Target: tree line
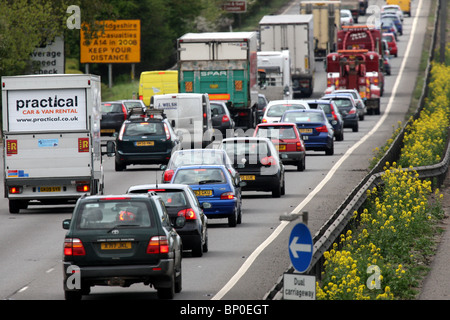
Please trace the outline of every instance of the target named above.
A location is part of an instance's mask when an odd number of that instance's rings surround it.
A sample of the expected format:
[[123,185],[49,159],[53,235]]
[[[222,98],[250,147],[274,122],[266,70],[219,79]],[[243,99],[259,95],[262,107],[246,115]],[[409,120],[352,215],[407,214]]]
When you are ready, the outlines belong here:
[[[226,31],[237,22],[236,15],[222,11],[222,5],[226,0],[73,0],[0,0],[0,76],[30,73],[31,66],[30,56],[36,47],[42,46],[52,41],[55,36],[63,35],[65,40],[65,57],[79,60],[80,48],[80,30],[67,28],[67,19],[71,18],[66,8],[74,5],[79,7],[81,20],[91,25],[100,20],[137,19],[141,20],[141,63],[136,65],[136,74],[148,70],[168,69],[176,63],[176,54],[175,47],[176,39],[188,32]],[[247,12],[239,22],[261,6],[267,5],[272,0],[247,0]],[[106,65],[93,65],[89,67],[91,73],[102,75],[107,74]],[[117,65],[116,73],[129,73],[129,66]]]

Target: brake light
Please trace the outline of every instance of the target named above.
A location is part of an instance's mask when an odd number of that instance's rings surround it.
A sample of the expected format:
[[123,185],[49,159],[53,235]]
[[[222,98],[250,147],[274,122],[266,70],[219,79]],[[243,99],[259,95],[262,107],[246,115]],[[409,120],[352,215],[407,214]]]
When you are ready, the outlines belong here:
[[188,209],[184,209],[180,211],[179,211],[177,215],[179,216],[183,216],[187,219],[185,220],[194,220],[196,219],[196,215],[195,211],[191,208],[186,208]]
[[355,109],[351,109],[348,113],[349,114],[355,114],[356,112],[356,110]]
[[84,185],[77,185],[76,188],[77,192],[86,192],[90,191],[90,185],[86,184],[82,184]]
[[139,100],[143,100],[143,96],[141,94],[139,97]]
[[166,236],[153,236],[150,240],[148,244],[146,252],[147,254],[151,254],[168,253],[169,251],[169,246],[168,241]]
[[323,125],[323,126],[315,128],[317,132],[328,132],[328,130],[326,126],[327,125]]
[[164,173],[164,182],[169,182],[171,181],[174,174],[174,170],[166,170]]
[[261,164],[266,166],[269,165],[276,165],[277,163],[274,157],[272,156],[267,156],[269,157],[265,157],[260,160]]
[[169,129],[166,123],[164,123],[164,127],[167,141],[168,139],[169,141],[171,137]]
[[334,110],[332,110],[332,115],[334,119],[334,120],[338,120],[337,116]]
[[22,193],[23,190],[22,187],[11,186],[10,188],[9,186],[9,194],[18,194]]
[[235,198],[233,192],[224,192],[226,193],[222,193],[220,197],[221,200],[233,200]]
[[123,125],[120,130],[119,132],[118,139],[119,140],[121,141],[123,138],[124,133],[125,129],[125,125]]
[[297,142],[296,145],[296,150],[298,151],[302,151],[303,150],[303,146],[301,142]]
[[126,108],[122,103],[122,110],[124,117],[124,121],[127,120],[128,113]]
[[230,120],[228,116],[227,115],[223,115],[222,119],[222,123],[227,122]]
[[263,118],[261,122],[263,123],[267,123],[267,119]]
[[76,238],[66,238],[64,244],[64,255],[67,256],[84,256],[86,253],[83,245],[80,239]]

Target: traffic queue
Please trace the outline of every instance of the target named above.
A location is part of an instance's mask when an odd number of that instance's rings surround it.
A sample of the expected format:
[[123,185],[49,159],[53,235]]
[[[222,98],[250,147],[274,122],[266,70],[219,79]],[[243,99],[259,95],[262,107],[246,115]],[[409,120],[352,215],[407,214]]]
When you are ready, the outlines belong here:
[[[345,127],[358,133],[359,123],[369,113],[365,102],[376,95],[365,72],[371,55],[379,54],[384,69],[379,72],[389,74],[388,55],[397,56],[395,40],[401,34],[392,13],[383,14],[383,37],[378,37],[381,52],[375,52],[374,48],[342,49],[353,62],[340,64],[333,79],[328,79],[327,90],[321,98],[270,99],[265,107],[240,108],[227,101],[231,93],[219,95],[191,92],[197,84],[186,76],[193,65],[186,63],[184,91],[151,96],[147,105],[140,101],[110,101],[102,103],[101,137],[107,140],[105,154],[114,159],[115,171],[122,171],[133,165],[159,165],[162,172],[159,182],[129,186],[124,194],[104,196],[100,195],[84,196],[78,200],[71,219],[64,221],[63,227],[68,230],[64,244],[64,289],[66,299],[79,299],[90,292],[90,287],[98,285],[126,287],[138,281],[155,287],[160,298],[171,298],[182,289],[181,252],[189,252],[196,258],[208,252],[208,220],[226,218],[228,227],[234,227],[246,221],[243,194],[250,191],[269,192],[273,198],[279,198],[286,194],[286,166],[293,166],[300,172],[307,170],[308,152],[323,152],[328,156],[334,155],[334,144],[344,140]],[[198,43],[207,39],[191,35],[179,44],[188,49],[182,52],[184,61],[188,60],[189,40]],[[356,73],[365,79],[360,83],[369,85],[362,90],[348,86]],[[349,22],[348,32],[365,32],[366,26],[356,26]],[[243,90],[244,79],[233,82],[234,90]],[[204,78],[215,77],[214,82],[226,74],[204,73]],[[81,275],[82,279],[73,286],[73,280]],[[223,84],[217,83],[208,87],[220,88]],[[290,89],[282,88],[285,95]]]

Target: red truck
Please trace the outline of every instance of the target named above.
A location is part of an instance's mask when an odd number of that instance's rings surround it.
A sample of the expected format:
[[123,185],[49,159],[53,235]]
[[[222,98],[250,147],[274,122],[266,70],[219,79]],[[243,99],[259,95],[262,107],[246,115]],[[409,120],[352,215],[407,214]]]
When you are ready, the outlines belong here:
[[373,51],[369,51],[366,49],[356,49],[354,50],[338,50],[338,52],[332,53],[327,56],[327,88],[325,93],[329,93],[339,89],[356,89],[360,94],[361,98],[365,100],[368,114],[380,114],[380,98],[382,91],[381,85],[379,80],[380,68],[380,57],[378,53]]

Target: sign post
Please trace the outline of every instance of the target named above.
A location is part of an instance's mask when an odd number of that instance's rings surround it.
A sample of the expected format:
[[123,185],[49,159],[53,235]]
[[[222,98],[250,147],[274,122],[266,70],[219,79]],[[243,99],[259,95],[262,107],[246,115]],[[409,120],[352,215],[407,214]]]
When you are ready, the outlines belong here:
[[306,225],[302,223],[298,223],[292,230],[289,240],[289,253],[291,262],[295,269],[299,273],[289,274],[288,273],[284,274],[284,282],[283,295],[284,299],[295,300],[315,300],[316,283],[315,276],[301,275],[309,269],[311,263],[313,252],[313,241],[310,231]]

